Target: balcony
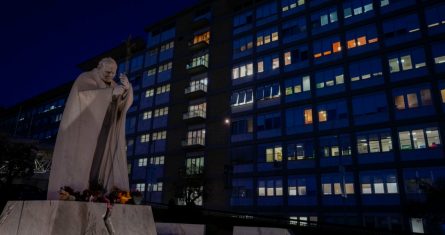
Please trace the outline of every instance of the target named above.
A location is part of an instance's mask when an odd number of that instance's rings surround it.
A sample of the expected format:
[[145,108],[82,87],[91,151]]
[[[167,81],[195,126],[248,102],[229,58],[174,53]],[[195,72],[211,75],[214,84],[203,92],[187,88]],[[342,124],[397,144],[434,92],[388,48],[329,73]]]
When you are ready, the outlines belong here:
[[195,98],[203,96],[207,93],[207,85],[202,83],[200,83],[198,84],[192,85],[186,88],[185,89],[185,95],[189,98]]
[[199,64],[189,63],[191,64],[187,64],[186,68],[188,73],[190,74],[194,74],[203,72],[207,70],[208,68],[208,63],[203,63]]
[[196,42],[192,41],[191,40],[188,44],[190,50],[200,50],[206,48],[209,44],[209,42],[204,40],[202,41]]
[[198,148],[205,147],[205,138],[189,138],[182,141],[182,147],[187,148]]
[[183,114],[183,120],[190,122],[197,122],[202,121],[206,119],[206,111],[204,110],[193,110],[195,111],[190,111],[186,113]]
[[208,69],[208,58],[209,60],[208,52],[207,54],[196,57],[193,58],[190,63],[186,65],[186,68],[189,74],[193,74],[203,72]]

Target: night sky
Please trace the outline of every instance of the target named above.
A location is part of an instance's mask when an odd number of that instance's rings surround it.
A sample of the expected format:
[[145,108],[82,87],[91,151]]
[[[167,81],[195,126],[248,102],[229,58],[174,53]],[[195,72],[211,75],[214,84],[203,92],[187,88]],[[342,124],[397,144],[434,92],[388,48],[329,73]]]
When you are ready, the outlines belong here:
[[161,1],[137,0],[58,0],[44,0],[40,1],[30,0],[18,0],[16,1],[4,1],[0,8],[0,22],[1,28],[0,44],[1,92],[0,107],[8,107],[66,83],[75,79],[80,72],[76,65],[88,59],[116,46],[124,41],[129,35],[145,37],[144,27],[174,14],[195,4],[199,0],[165,0]]

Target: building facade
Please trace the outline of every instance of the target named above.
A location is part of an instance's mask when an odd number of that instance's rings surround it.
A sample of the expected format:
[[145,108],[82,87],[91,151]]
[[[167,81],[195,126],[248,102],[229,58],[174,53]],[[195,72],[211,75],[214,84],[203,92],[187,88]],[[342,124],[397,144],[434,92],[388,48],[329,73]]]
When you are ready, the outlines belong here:
[[445,176],[444,139],[445,81],[445,2],[430,0],[352,0],[338,1],[320,0],[228,1],[203,1],[191,8],[146,28],[146,44],[138,49],[128,63],[124,56],[119,57],[119,72],[127,72],[134,87],[134,103],[127,115],[127,150],[131,187],[144,193],[146,202],[189,204],[201,205],[206,208],[288,217],[303,220],[364,226],[395,230],[425,232],[429,229],[425,218],[409,211],[413,204],[427,200],[421,184],[434,185]]

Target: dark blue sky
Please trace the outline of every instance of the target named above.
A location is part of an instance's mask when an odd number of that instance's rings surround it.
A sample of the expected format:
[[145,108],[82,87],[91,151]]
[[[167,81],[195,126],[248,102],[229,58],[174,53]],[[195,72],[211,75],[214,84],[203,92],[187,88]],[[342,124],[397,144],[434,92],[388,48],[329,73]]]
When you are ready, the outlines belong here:
[[145,36],[144,27],[174,14],[195,4],[199,0],[166,0],[162,1],[140,0],[58,0],[44,0],[40,1],[30,0],[18,0],[16,1],[4,1],[0,8],[0,74],[2,88],[0,92],[0,106],[8,107],[58,86],[76,78],[80,72],[76,65],[121,43],[130,35],[135,36]]

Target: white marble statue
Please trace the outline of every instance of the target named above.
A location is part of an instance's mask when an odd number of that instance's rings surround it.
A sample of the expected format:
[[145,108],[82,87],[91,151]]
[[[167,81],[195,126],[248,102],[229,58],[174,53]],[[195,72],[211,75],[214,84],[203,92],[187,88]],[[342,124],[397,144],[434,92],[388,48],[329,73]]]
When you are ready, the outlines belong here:
[[112,58],[103,58],[95,69],[81,74],[74,83],[66,103],[54,150],[48,189],[48,200],[58,199],[58,192],[61,187],[68,186],[81,193],[91,185],[101,185],[109,192],[114,187],[124,190],[129,191],[128,173],[125,147],[126,143],[125,136],[125,125],[126,113],[133,101],[133,90],[125,74],[120,74],[120,85],[113,80],[116,74],[117,64]]

